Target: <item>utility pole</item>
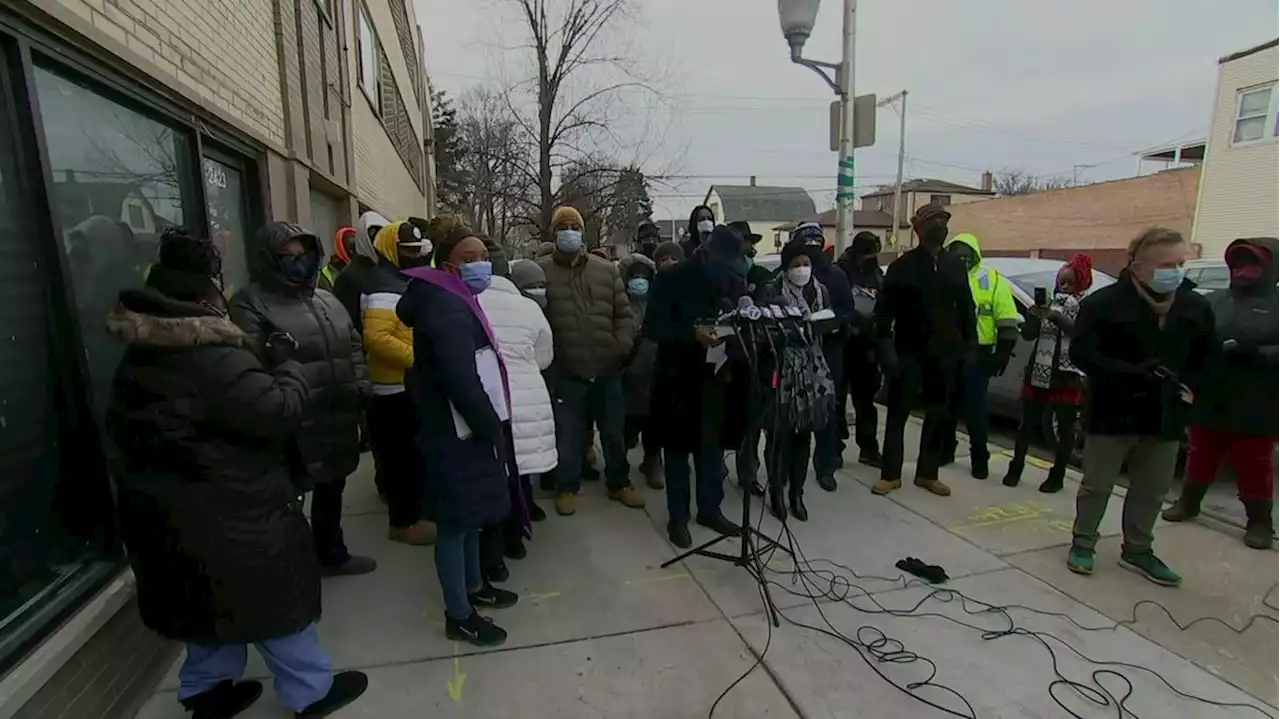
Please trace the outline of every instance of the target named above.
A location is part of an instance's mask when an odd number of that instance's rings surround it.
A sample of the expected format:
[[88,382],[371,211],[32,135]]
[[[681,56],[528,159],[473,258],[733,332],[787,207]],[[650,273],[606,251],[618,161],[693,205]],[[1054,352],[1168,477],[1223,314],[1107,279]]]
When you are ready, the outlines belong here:
[[896,100],[901,100],[899,146],[897,168],[897,176],[894,193],[893,225],[891,231],[891,239],[896,238],[900,230],[901,215],[902,187],[904,170],[905,150],[905,134],[908,90],[904,89],[899,93],[880,102],[879,106],[891,105]]
[[842,105],[837,196],[837,234],[835,251],[837,255],[851,245],[854,233],[855,169],[854,160],[855,138],[855,74],[856,10],[858,0],[844,0],[842,46],[842,58],[838,75]]

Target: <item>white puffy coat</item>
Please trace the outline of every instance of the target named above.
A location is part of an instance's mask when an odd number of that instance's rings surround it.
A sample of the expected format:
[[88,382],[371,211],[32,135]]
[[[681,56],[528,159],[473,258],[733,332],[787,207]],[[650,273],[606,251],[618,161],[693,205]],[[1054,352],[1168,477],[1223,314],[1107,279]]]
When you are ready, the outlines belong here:
[[510,279],[494,275],[488,289],[478,295],[478,300],[494,332],[507,369],[512,409],[512,429],[517,464],[521,475],[540,474],[552,470],[558,463],[555,422],[550,396],[541,372],[551,364],[554,357],[552,330],[542,310],[533,300],[522,295]]

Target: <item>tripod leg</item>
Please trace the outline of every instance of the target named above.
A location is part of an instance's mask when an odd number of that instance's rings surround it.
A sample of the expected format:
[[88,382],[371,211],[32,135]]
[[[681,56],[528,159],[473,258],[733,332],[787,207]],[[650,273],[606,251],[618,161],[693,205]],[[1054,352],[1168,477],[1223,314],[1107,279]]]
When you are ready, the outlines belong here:
[[[702,544],[692,548],[660,565],[661,568],[666,568],[691,556],[696,555],[702,555],[709,548],[724,540],[731,538],[731,535],[719,535],[714,538]],[[728,556],[726,555],[712,554],[713,557]],[[727,557],[731,560],[735,560],[737,558]]]

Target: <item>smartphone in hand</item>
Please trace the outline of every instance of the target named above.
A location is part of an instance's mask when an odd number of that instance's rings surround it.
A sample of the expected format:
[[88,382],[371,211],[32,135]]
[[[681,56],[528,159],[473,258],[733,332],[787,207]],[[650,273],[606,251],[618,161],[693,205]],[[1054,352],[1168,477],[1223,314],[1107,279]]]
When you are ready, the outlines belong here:
[[1048,295],[1046,287],[1036,287],[1034,290],[1034,304],[1038,307],[1048,307]]

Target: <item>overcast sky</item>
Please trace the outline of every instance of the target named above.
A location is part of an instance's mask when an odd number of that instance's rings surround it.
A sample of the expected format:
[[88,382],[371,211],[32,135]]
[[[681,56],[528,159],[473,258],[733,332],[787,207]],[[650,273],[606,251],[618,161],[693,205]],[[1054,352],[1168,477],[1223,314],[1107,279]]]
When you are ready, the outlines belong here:
[[[1208,130],[1218,57],[1277,37],[1276,0],[949,0],[861,0],[857,19],[856,90],[885,97],[909,89],[906,177],[934,177],[976,185],[983,168],[1070,177],[1076,164],[1082,181],[1110,179],[1135,173],[1134,151],[1177,140],[1203,137]],[[774,0],[634,0],[638,17],[626,27],[627,50],[656,78],[666,100],[657,108],[639,98],[629,134],[648,130],[636,153],[650,172],[680,176],[652,189],[656,217],[685,217],[712,183],[745,184],[755,174],[759,184],[799,186],[809,190],[821,210],[832,206],[836,155],[828,150],[827,105],[835,96],[811,70],[790,63]],[[528,65],[510,48],[521,39],[507,0],[414,0],[424,35],[427,68],[434,86],[456,96],[470,86],[519,74]],[[898,145],[898,117],[891,108],[879,111],[876,146],[857,151],[857,186],[863,190],[894,181]],[[839,61],[841,1],[823,0],[817,26],[805,49],[806,58]]]

